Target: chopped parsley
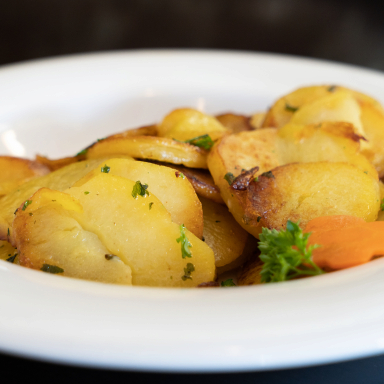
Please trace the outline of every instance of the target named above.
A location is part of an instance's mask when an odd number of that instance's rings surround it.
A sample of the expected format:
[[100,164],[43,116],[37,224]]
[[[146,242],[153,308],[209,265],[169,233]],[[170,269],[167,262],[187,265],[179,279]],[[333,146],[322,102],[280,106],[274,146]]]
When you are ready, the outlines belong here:
[[[12,256],[6,259],[7,262],[14,263],[15,259],[17,255],[17,253]],[[9,254],[8,256],[10,256]]]
[[150,211],[152,207],[154,203],[154,202],[150,202],[149,205],[149,209]]
[[307,248],[308,239],[311,233],[303,233],[298,224],[288,220],[286,230],[278,231],[274,229],[262,228],[262,232],[260,235],[260,241],[258,247],[261,252],[260,257],[264,264],[261,271],[261,281],[266,283],[271,282],[277,282],[289,280],[301,276],[312,276],[324,273],[312,260],[312,251],[319,245],[313,245]]
[[229,287],[236,286],[236,284],[232,281],[234,280],[230,278],[230,279],[225,280],[221,282],[221,287]]
[[253,179],[255,180],[253,181],[258,182],[259,180],[259,178],[257,177]]
[[264,176],[268,178],[275,178],[275,177],[272,172],[273,171],[267,171],[269,172],[265,172],[260,175],[263,176]]
[[295,112],[300,108],[298,107],[296,107],[292,106],[286,102],[285,105],[285,109],[286,111],[294,113]]
[[143,184],[139,181],[136,181],[136,182],[133,188],[132,193],[133,198],[135,198],[136,199],[138,195],[145,197],[147,194],[149,197],[149,192],[147,191],[148,187],[148,185],[147,184]]
[[84,194],[87,195],[91,193],[89,191],[85,191]]
[[32,204],[32,200],[26,200],[24,204],[23,203],[22,211],[26,211],[25,210],[30,204]]
[[257,222],[261,222],[260,221],[262,217],[260,216],[257,217]]
[[195,271],[195,268],[193,264],[191,263],[187,263],[186,268],[184,268],[184,275],[180,278],[184,281],[188,280],[186,279],[191,279],[192,281],[191,273]]
[[214,144],[213,140],[211,138],[208,134],[206,134],[184,141],[184,142],[198,147],[206,150],[210,150]]
[[105,166],[101,168],[101,172],[104,173],[109,173],[110,169],[110,167],[105,164]]
[[192,245],[188,239],[185,232],[185,228],[184,224],[183,224],[179,226],[180,230],[181,236],[175,240],[179,243],[181,243],[181,248],[182,258],[191,258],[192,256],[190,249],[188,249],[192,247]]
[[234,173],[228,172],[224,177],[224,179],[229,183],[227,184],[232,185],[233,181],[234,183],[235,178],[233,174]]
[[331,87],[328,87],[327,91],[330,92],[334,92],[336,90],[337,86],[333,85],[329,86]]
[[180,178],[185,179],[185,176],[182,172],[176,171],[175,174],[177,178],[182,177]]
[[84,155],[88,152],[88,148],[86,148],[82,150],[76,154],[76,158],[78,156]]
[[9,238],[10,234],[10,230],[8,227],[7,231],[7,235]]
[[43,265],[40,269],[40,270],[48,273],[55,274],[63,273],[64,271],[63,269],[57,266],[52,265],[48,264],[43,264]]

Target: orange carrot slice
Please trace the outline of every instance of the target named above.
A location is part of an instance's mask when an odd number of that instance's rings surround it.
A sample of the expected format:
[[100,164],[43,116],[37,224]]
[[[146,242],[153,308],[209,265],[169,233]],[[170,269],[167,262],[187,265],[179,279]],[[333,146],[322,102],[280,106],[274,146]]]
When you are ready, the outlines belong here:
[[312,219],[305,228],[304,232],[312,232],[307,245],[317,244],[321,246],[313,251],[313,260],[315,264],[324,269],[333,270],[342,269],[362,264],[372,260],[372,258],[384,255],[384,222],[380,221],[372,222],[366,222],[361,218],[350,216],[328,216]]

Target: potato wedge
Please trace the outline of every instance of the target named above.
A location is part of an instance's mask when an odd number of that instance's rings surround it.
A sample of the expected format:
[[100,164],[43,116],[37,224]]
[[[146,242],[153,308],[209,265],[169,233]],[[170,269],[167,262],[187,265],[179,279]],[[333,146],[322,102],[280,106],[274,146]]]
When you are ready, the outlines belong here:
[[186,108],[184,109],[177,109],[168,114],[158,126],[157,128],[159,136],[181,141],[185,141],[208,134],[213,141],[218,139],[229,131],[214,117],[193,109]]
[[188,167],[199,168],[207,168],[206,159],[207,151],[192,145],[175,141],[169,138],[144,136],[108,138],[96,143],[88,149],[86,154],[88,159],[93,159],[98,158],[109,157],[117,155],[127,155],[139,159],[145,159],[161,161],[176,164],[183,164]]
[[343,215],[350,215],[360,217],[367,221],[375,221],[379,210],[379,186],[378,181],[351,164],[341,163],[318,162],[311,163],[290,164],[273,169],[268,175],[258,177],[258,181],[252,181],[249,185],[247,192],[247,206],[246,213],[250,218],[259,217],[259,222],[265,227],[280,230],[286,227],[287,220],[300,221],[300,225],[304,227],[309,220],[320,216]]
[[20,185],[34,178],[48,174],[50,172],[49,168],[35,161],[15,157],[7,156],[0,156],[0,165],[1,169],[0,178],[0,197],[10,192],[16,188]]
[[224,113],[226,114],[217,115],[216,118],[223,126],[231,131],[231,133],[236,133],[244,131],[249,131],[255,129],[252,125],[251,122],[251,118],[247,116],[234,114],[232,113]]
[[3,197],[0,201],[0,240],[10,240],[12,243],[12,222],[14,218],[14,213],[16,209],[38,190],[43,187],[62,191],[68,188],[75,182],[84,176],[100,164],[100,159],[96,160],[90,160],[71,164],[65,167],[41,177],[28,181],[12,192]]
[[142,184],[147,184],[149,189],[162,203],[171,215],[172,221],[180,225],[183,224],[196,236],[201,239],[203,235],[203,212],[201,204],[192,186],[185,177],[176,174],[172,168],[146,162],[138,161],[133,161],[126,159],[110,159],[102,163],[73,185],[75,187],[80,187],[89,180],[101,173],[100,169],[105,163],[109,168],[109,174],[123,177],[135,181],[141,181]]
[[81,212],[83,208],[77,200],[67,194],[42,188],[31,197],[31,203],[24,210],[20,209],[16,212],[13,228],[14,239],[19,251],[20,265],[37,270],[42,270],[60,275],[101,282],[129,285],[132,283],[131,268],[115,257],[109,260],[105,257],[112,253],[106,248],[95,234],[84,230],[78,222],[72,217],[74,210]]
[[249,235],[235,220],[229,212],[227,207],[224,205],[216,203],[208,199],[200,198],[202,203],[204,216],[204,240],[213,251],[215,256],[215,261],[216,267],[221,267],[230,264],[240,256],[241,256],[244,250],[247,239]]
[[133,285],[192,287],[206,281],[212,281],[215,277],[215,265],[213,251],[203,242],[185,228],[185,234],[192,246],[190,250],[193,257],[182,258],[182,244],[176,240],[183,237],[179,225],[171,221],[171,217],[169,213],[157,197],[148,188],[149,194],[139,195],[134,198],[132,194],[135,182],[122,177],[101,173],[80,186],[67,189],[67,193],[79,200],[84,209],[83,213],[73,213],[73,216],[85,230],[96,234],[101,241],[113,255],[117,255],[123,262],[132,268],[132,281]]

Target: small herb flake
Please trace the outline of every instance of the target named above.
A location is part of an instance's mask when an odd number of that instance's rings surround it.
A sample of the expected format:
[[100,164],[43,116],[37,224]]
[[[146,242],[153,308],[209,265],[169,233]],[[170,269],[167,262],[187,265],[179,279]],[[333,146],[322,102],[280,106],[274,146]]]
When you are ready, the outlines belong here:
[[184,224],[183,224],[179,226],[180,230],[181,236],[175,240],[179,243],[181,243],[181,248],[182,258],[191,258],[192,256],[190,249],[192,246],[187,237],[185,232],[185,228]]
[[22,211],[26,211],[25,210],[30,204],[32,204],[32,200],[26,200],[24,204],[23,203]]
[[366,174],[368,174],[368,172],[366,171],[363,172]]
[[84,155],[88,152],[88,148],[86,148],[82,150],[76,154],[76,158],[78,156]]
[[113,254],[105,254],[105,258],[106,260],[110,260],[115,257],[117,256]]
[[258,182],[259,180],[259,178],[257,177],[253,179],[255,180],[253,181]]
[[330,92],[334,92],[336,90],[337,86],[333,85],[329,86],[331,87],[328,87],[327,91]]
[[18,210],[18,208],[16,208],[15,212],[14,210],[14,214],[15,216]]
[[8,227],[7,231],[7,235],[9,238],[10,234],[10,231]]
[[139,181],[136,181],[136,182],[133,188],[132,193],[133,198],[135,198],[136,199],[138,195],[145,197],[147,194],[149,197],[149,192],[147,191],[148,187],[148,185],[147,184],[143,184]]
[[201,148],[202,148],[206,150],[210,150],[214,144],[213,140],[211,138],[208,134],[204,134],[206,135],[199,136],[186,141],[184,142]]
[[260,175],[263,176],[264,176],[268,178],[275,178],[275,177],[272,172],[273,171],[267,171],[269,172],[265,172]]
[[177,178],[182,177],[180,178],[185,179],[185,176],[182,172],[176,171],[175,174]]
[[52,274],[56,274],[63,273],[64,271],[63,269],[57,266],[52,265],[48,264],[43,264],[43,265],[40,270],[44,272],[50,273]]
[[149,205],[149,210],[151,210],[154,203],[155,202],[150,202]]
[[104,173],[109,173],[110,169],[110,167],[105,164],[105,166],[101,168],[101,172]]
[[[14,263],[15,259],[17,255],[17,253],[12,256],[6,259],[7,262]],[[9,254],[8,256],[10,256]]]
[[184,281],[188,280],[186,279],[191,279],[192,281],[191,273],[195,271],[195,268],[193,264],[191,263],[187,263],[186,268],[184,268],[184,275],[180,278]]
[[292,106],[286,102],[285,105],[285,110],[289,112],[292,112],[293,113],[295,112],[300,108]]
[[260,221],[262,217],[260,216],[257,217],[257,222],[261,222]]
[[33,216],[33,213],[31,212],[30,211],[29,216]]
[[237,285],[232,281],[234,280],[230,278],[221,282],[221,287],[232,287]]
[[91,193],[89,191],[85,191],[84,194],[87,195]]
[[235,179],[234,175],[230,172],[228,172],[224,177],[224,179],[229,183],[227,184],[232,185],[232,183],[233,183]]

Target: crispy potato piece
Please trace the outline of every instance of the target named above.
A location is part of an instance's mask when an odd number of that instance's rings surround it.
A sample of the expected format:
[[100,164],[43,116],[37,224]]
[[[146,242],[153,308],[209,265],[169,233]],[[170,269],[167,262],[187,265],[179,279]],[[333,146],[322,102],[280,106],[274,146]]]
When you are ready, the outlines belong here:
[[120,138],[136,136],[157,136],[157,126],[155,125],[147,125],[149,126],[145,126],[133,129],[129,129],[123,132],[108,136],[108,138]]
[[263,128],[263,124],[266,117],[267,112],[259,112],[254,114],[253,114],[250,119],[250,124],[252,128],[253,129],[259,129]]
[[207,199],[201,198],[204,216],[204,240],[213,251],[215,256],[215,263],[217,268],[231,263],[243,253],[246,242],[249,235],[235,220],[229,212],[227,207]]
[[36,155],[35,161],[49,168],[50,171],[54,171],[64,167],[65,166],[84,160],[85,160],[85,155],[75,156],[71,157],[67,157],[53,160],[46,157],[40,155]]
[[[42,188],[31,197],[31,203],[24,210],[20,209],[16,212],[16,216],[13,225],[13,232],[15,241],[20,253],[20,265],[37,270],[44,269],[44,265],[49,265],[48,269],[59,267],[63,271],[59,275],[107,283],[132,285],[131,268],[115,257],[109,260],[105,257],[112,253],[106,248],[95,234],[84,230],[81,226],[72,216],[74,211],[82,212],[82,205],[72,197],[64,193]],[[58,272],[53,269],[53,273]]]
[[316,125],[298,125],[290,123],[281,128],[278,132],[278,152],[281,165],[296,162],[316,162],[321,161],[346,162],[354,165],[368,173],[373,177],[377,179],[378,175],[376,170],[367,159],[367,158],[360,153],[360,136],[354,133],[354,127],[349,123],[337,122],[331,123],[323,123]]
[[177,109],[168,114],[157,127],[159,136],[184,141],[192,139],[203,135],[208,134],[213,141],[214,141],[226,134],[228,131],[216,118],[203,113],[194,109],[187,108],[183,109]]
[[61,191],[66,189],[89,172],[100,164],[100,159],[74,163],[49,174],[29,181],[21,186],[17,189],[0,199],[0,239],[3,240],[11,239],[7,232],[11,235],[11,228],[15,210],[39,189],[45,187]]
[[[152,192],[148,195],[133,197],[132,193],[135,182],[122,177],[104,173],[100,173],[81,186],[68,189],[67,193],[79,200],[84,209],[84,213],[73,213],[74,217],[85,230],[95,233],[112,254],[116,255],[132,269],[132,281],[133,285],[191,287],[206,281],[212,281],[215,277],[214,252],[203,242],[185,228],[185,233],[192,246],[190,250],[193,257],[182,258],[182,243],[178,243],[177,239],[181,237],[180,226],[171,221],[171,216],[157,197]],[[187,268],[189,263],[193,264],[194,268],[188,279]]]
[[353,165],[342,163],[317,162],[319,163],[310,163],[290,164],[273,169],[268,175],[258,177],[258,181],[251,181],[247,193],[248,202],[246,212],[249,217],[260,217],[259,221],[265,227],[281,230],[286,226],[287,220],[300,221],[300,225],[304,227],[308,221],[319,216],[342,215],[350,215],[360,217],[367,221],[376,221],[379,205],[379,182]]
[[261,276],[260,274],[264,264],[260,259],[258,255],[256,254],[243,265],[242,269],[237,278],[237,282],[238,286],[243,286],[261,284]]
[[15,157],[7,156],[0,156],[0,166],[1,170],[0,177],[0,196],[4,195],[10,192],[25,182],[34,178],[48,174],[50,172],[49,168],[35,161]]
[[[17,256],[17,249],[12,246],[8,241],[0,241],[0,260],[6,260],[13,257],[16,253]],[[18,257],[16,257],[13,262],[13,263],[17,264],[18,262]]]
[[[154,194],[162,203],[171,215],[172,221],[180,225],[183,224],[196,236],[201,239],[203,235],[203,212],[201,204],[192,186],[186,178],[178,177],[172,168],[141,161],[133,161],[126,159],[110,159],[104,162],[110,168],[108,173],[114,175],[120,176],[135,181],[139,181],[143,184],[147,184],[149,192]],[[104,165],[103,161],[99,166],[94,169],[88,174],[73,185],[75,187],[79,187],[100,173],[100,168]]]
[[212,149],[208,157],[208,166],[216,185],[219,187],[221,195],[229,210],[240,225],[251,234],[257,237],[261,230],[261,224],[256,221],[256,216],[252,222],[245,214],[246,202],[246,193],[242,191],[236,191],[231,188],[228,176],[238,177],[243,169],[248,170],[258,165],[259,169],[258,174],[268,171],[273,168],[277,167],[280,163],[276,151],[276,143],[278,136],[278,131],[272,128],[254,131],[243,132],[223,137]]
[[86,155],[88,159],[92,159],[118,155],[125,155],[132,156],[133,158],[154,160],[177,164],[183,164],[188,167],[199,168],[207,168],[206,159],[207,151],[192,145],[175,141],[169,138],[144,136],[133,136],[135,137],[115,138],[109,138],[99,141],[89,148]]
[[239,115],[231,113],[224,113],[226,114],[217,115],[216,118],[223,126],[231,131],[231,133],[236,133],[244,131],[249,131],[254,129],[254,128],[251,124],[251,118],[247,116]]

